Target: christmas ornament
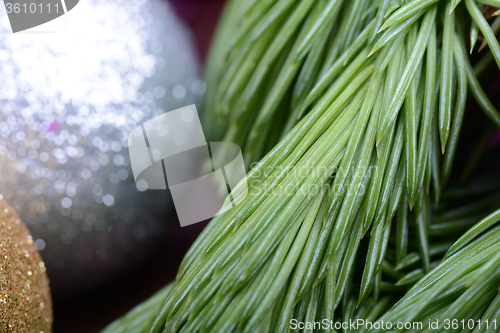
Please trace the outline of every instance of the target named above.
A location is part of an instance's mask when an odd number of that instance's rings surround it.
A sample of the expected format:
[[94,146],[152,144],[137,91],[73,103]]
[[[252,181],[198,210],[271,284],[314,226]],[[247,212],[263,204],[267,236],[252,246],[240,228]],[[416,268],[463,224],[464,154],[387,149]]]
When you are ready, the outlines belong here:
[[[205,84],[197,78],[198,67],[188,33],[175,16],[167,2],[154,0],[104,2],[95,0],[82,2],[69,13],[37,29],[51,30],[46,33],[4,35],[0,42],[0,106],[0,197],[9,201],[19,213],[33,234],[35,245],[45,260],[55,294],[66,293],[98,283],[128,267],[151,251],[154,239],[165,233],[168,227],[167,219],[172,208],[168,191],[139,191],[134,182],[126,145],[129,133],[144,122],[164,112],[194,103],[204,92]],[[1,28],[10,31],[6,14],[1,17]]]
[[11,207],[4,201],[0,199],[0,332],[42,332],[47,333],[51,332],[52,318],[52,306],[49,287],[49,282],[47,278],[45,265],[35,248],[33,240],[25,226]]

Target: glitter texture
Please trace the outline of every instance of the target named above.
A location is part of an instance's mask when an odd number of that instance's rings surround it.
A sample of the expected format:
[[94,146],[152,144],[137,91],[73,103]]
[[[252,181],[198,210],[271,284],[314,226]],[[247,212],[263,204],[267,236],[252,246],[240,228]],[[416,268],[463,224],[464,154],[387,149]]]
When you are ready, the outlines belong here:
[[[198,77],[198,65],[188,32],[177,19],[166,0],[129,0],[115,1],[87,0],[81,2],[69,13],[40,27],[39,31],[55,29],[57,33],[5,34],[0,41],[0,144],[0,199],[6,199],[18,212],[32,233],[35,245],[45,260],[55,294],[66,294],[123,273],[124,268],[142,260],[152,248],[152,241],[168,231],[167,217],[174,211],[168,191],[138,191],[133,179],[127,146],[129,132],[144,122],[167,111],[195,103],[204,92],[206,86]],[[6,11],[0,11],[0,30],[10,31]]]
[[24,224],[20,220],[12,208],[4,201],[0,199],[0,323],[0,331],[6,333],[17,332],[50,333],[52,324],[52,305],[50,296],[49,283],[45,271],[45,266],[34,246],[33,240]]

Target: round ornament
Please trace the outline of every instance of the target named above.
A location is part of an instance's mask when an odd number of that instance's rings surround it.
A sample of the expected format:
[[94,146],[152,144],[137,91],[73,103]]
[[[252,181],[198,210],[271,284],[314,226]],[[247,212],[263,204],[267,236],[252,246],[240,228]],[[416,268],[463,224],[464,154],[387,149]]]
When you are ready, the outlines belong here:
[[48,280],[44,263],[34,246],[33,240],[25,226],[11,207],[4,201],[0,199],[0,332],[39,332],[50,333],[52,324],[52,306]]
[[[168,191],[142,191],[136,187],[131,169],[127,144],[128,134],[144,122],[165,112],[197,102],[206,87],[198,77],[198,64],[188,32],[176,17],[166,0],[129,0],[115,1],[83,0],[68,13],[30,32],[3,35],[0,42],[0,199],[6,199],[18,212],[32,233],[35,245],[45,260],[55,294],[65,294],[97,284],[124,272],[152,251],[155,241],[167,231],[173,207]],[[7,15],[3,10],[0,19],[0,29],[10,31]]]

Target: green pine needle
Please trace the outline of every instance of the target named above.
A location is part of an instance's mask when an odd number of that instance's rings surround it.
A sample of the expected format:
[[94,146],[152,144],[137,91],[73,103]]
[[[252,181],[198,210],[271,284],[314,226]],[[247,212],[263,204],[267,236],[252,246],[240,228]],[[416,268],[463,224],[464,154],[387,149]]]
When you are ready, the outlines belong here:
[[[255,0],[247,2],[232,0],[227,6],[212,49],[207,70],[207,96],[204,119],[211,140],[231,141],[241,146],[247,163],[252,166],[247,176],[249,192],[241,204],[214,218],[185,256],[172,289],[147,332],[288,332],[291,319],[311,321],[327,318],[337,321],[363,317],[388,321],[423,321],[448,318],[481,319],[498,315],[500,275],[500,231],[498,210],[487,218],[483,217],[500,206],[498,181],[492,183],[497,192],[446,189],[452,171],[469,92],[491,121],[500,128],[500,115],[488,98],[465,50],[473,50],[480,31],[496,64],[500,67],[500,47],[493,28],[481,13],[480,4],[496,5],[498,1],[422,0],[398,1],[376,0],[284,0]],[[235,188],[232,196],[241,196],[241,188]]]

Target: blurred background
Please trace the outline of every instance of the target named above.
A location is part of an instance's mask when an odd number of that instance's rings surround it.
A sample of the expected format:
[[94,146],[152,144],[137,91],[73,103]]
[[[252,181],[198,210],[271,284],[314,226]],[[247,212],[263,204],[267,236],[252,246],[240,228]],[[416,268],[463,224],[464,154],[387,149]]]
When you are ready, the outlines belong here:
[[[207,223],[204,222],[181,228],[177,219],[175,211],[171,211],[166,218],[169,229],[151,244],[153,250],[143,257],[136,266],[125,270],[116,276],[92,287],[75,293],[59,294],[54,294],[54,333],[87,333],[98,332],[114,320],[126,313],[135,306],[146,299],[163,286],[174,279],[179,265],[185,253]],[[207,55],[209,45],[224,4],[225,0],[159,0],[168,3],[181,22],[188,29],[195,53],[201,65],[200,76],[203,72],[203,64]],[[202,111],[198,103],[198,112]],[[153,192],[160,194],[157,190]]]
[[99,331],[174,279],[183,256],[207,222],[180,228],[169,191],[145,191],[135,186],[128,151],[128,135],[134,128],[162,113],[195,103],[199,113],[203,113],[202,100],[206,89],[203,79],[203,66],[214,30],[225,0],[81,0],[78,5],[64,16],[28,31],[12,34],[6,11],[0,11],[0,84],[4,87],[0,92],[0,200],[5,200],[13,206],[29,229],[47,268],[54,305],[54,333],[90,333]]

